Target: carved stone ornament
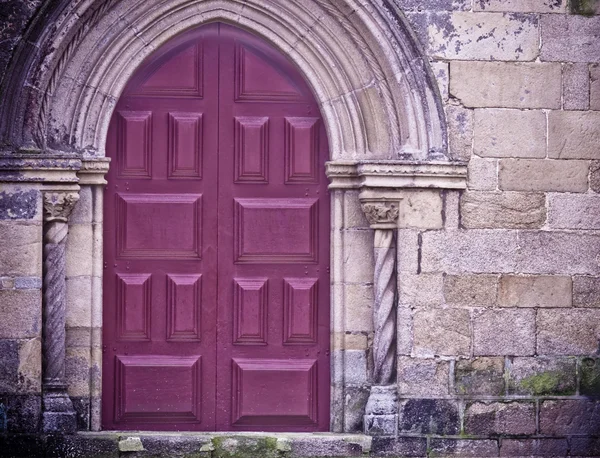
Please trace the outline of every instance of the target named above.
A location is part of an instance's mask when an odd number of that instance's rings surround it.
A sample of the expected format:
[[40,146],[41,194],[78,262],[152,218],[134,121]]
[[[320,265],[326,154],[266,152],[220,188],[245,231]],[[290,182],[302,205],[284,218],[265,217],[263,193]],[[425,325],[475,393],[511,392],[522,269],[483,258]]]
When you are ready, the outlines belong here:
[[79,194],[76,192],[49,192],[44,194],[44,217],[47,222],[59,221],[63,222],[67,222],[68,217],[72,210],[75,204],[79,199]]
[[399,215],[399,202],[393,202],[379,201],[377,202],[364,202],[361,206],[364,213],[372,228],[393,228],[397,226]]

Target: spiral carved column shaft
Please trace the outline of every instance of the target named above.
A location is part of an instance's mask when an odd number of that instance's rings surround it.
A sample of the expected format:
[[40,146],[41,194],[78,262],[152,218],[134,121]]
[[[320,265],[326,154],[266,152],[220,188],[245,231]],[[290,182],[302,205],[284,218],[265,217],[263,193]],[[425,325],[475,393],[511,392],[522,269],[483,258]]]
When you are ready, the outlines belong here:
[[395,237],[399,214],[399,203],[382,200],[374,201],[363,201],[362,208],[374,232],[374,292],[373,317],[374,336],[372,349],[373,361],[372,386],[365,410],[364,423],[365,433],[376,435],[395,435],[397,431],[396,349],[396,260]]
[[77,192],[49,192],[44,195],[44,234],[43,311],[43,404],[44,408],[43,421],[44,432],[74,432],[76,428],[76,418],[72,403],[67,393],[65,382],[65,338],[66,308],[66,245],[68,230],[67,218],[78,199]]

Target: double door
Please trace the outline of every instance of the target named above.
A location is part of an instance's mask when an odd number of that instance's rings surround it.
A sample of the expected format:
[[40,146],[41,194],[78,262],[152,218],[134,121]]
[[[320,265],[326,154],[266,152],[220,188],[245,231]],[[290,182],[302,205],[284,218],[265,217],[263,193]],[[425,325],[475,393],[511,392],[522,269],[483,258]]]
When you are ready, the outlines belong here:
[[326,137],[318,106],[298,71],[282,55],[256,37],[231,26],[215,23],[186,33],[163,46],[136,71],[115,108],[107,139],[107,154],[112,159],[105,196],[103,319],[103,429],[317,431],[329,428],[329,200],[323,166],[328,154]]

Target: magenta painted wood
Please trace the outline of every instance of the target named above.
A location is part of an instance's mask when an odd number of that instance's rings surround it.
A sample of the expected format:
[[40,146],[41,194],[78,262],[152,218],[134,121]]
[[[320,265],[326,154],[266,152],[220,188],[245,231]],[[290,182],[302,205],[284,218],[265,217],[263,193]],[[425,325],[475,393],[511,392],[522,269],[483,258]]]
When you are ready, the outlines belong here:
[[183,35],[162,48],[137,71],[119,101],[109,129],[107,151],[112,161],[105,198],[103,414],[103,429],[325,431],[329,426],[329,199],[323,165],[328,155],[325,131],[316,102],[298,71],[279,53],[254,36],[230,26],[215,23]]

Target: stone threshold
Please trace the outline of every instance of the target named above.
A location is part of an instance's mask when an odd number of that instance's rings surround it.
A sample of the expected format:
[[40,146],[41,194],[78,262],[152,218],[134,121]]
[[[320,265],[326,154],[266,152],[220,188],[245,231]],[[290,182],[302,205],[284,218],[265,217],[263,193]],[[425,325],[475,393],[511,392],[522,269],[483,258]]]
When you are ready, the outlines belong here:
[[165,457],[188,458],[293,458],[326,457],[344,458],[355,457],[368,457],[371,453],[372,436],[358,434],[312,433],[229,432],[167,432],[137,431],[106,431],[102,432],[81,432],[71,435],[0,435],[0,457],[38,457],[117,458],[152,458]]

